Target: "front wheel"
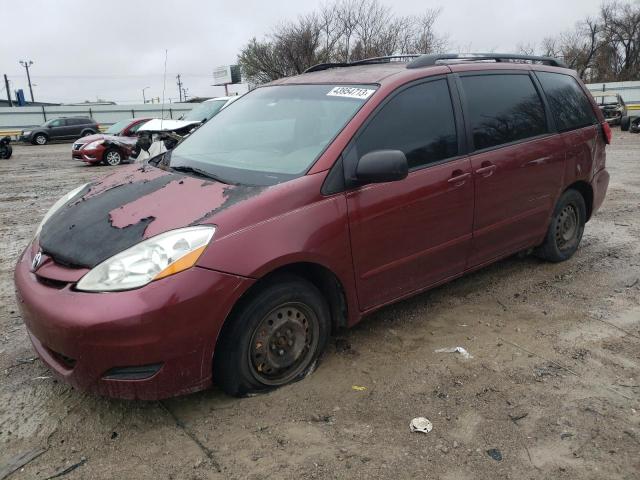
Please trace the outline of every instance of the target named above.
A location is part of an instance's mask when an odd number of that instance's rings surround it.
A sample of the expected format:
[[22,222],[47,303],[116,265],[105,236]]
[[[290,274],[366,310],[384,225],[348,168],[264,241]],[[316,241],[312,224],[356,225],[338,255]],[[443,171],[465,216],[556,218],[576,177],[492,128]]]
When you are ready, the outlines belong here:
[[563,193],[556,205],[544,242],[536,249],[536,254],[541,258],[553,262],[560,262],[568,259],[576,252],[582,237],[586,221],[586,205],[583,197],[577,190],[569,189]]
[[112,148],[105,151],[103,155],[103,162],[107,165],[112,166],[116,166],[122,164],[122,157],[121,153],[117,150]]
[[242,303],[226,324],[216,348],[213,368],[214,380],[228,395],[243,396],[279,387],[300,380],[313,369],[328,340],[330,320],[329,308],[323,296],[313,284],[299,277],[287,275],[275,278]]
[[631,118],[628,116],[622,116],[620,122],[621,130],[624,131],[629,131],[631,123]]
[[34,138],[34,143],[38,145],[44,145],[48,142],[48,138],[46,135],[42,134],[37,134]]
[[8,145],[2,149],[0,149],[0,159],[9,159],[12,155],[12,146]]

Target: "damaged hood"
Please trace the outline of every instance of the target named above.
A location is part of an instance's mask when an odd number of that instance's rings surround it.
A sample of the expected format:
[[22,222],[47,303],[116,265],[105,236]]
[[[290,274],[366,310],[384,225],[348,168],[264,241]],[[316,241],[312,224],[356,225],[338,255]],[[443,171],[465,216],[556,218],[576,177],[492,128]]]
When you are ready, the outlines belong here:
[[146,165],[126,167],[102,180],[89,185],[73,199],[57,211],[43,226],[39,239],[41,250],[62,265],[79,268],[92,268],[114,255],[146,239],[167,231],[192,225],[214,223],[216,213],[247,197],[247,190],[256,189],[256,194],[264,187],[235,186],[177,173]]
[[171,120],[152,119],[144,124],[143,126],[138,129],[139,132],[144,131],[172,131],[179,130],[186,127],[190,126],[194,126],[201,123],[200,121]]
[[98,140],[102,140],[107,141],[114,143],[134,146],[137,141],[137,137],[120,136],[101,134],[95,134],[93,135],[85,136],[80,139],[76,140],[75,144],[88,144]]

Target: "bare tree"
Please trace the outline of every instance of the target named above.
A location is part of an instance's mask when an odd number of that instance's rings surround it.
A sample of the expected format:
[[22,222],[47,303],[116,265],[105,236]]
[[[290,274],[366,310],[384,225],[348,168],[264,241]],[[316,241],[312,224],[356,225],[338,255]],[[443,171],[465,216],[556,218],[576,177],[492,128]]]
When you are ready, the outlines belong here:
[[321,7],[319,11],[279,25],[263,40],[252,39],[239,54],[238,60],[246,79],[252,83],[258,84],[286,76],[300,73],[310,66],[323,62],[347,62],[367,58],[407,53],[427,53],[443,50],[447,42],[446,38],[435,33],[435,25],[441,10],[432,8],[417,16],[409,17],[395,16],[390,7],[382,5],[378,0],[336,0]]
[[572,31],[562,33],[558,36],[544,39],[541,48],[543,55],[561,57],[569,67],[575,69],[584,80],[595,82],[603,82],[636,79],[640,76],[640,2],[613,0],[603,4],[597,17],[589,17],[577,23]]

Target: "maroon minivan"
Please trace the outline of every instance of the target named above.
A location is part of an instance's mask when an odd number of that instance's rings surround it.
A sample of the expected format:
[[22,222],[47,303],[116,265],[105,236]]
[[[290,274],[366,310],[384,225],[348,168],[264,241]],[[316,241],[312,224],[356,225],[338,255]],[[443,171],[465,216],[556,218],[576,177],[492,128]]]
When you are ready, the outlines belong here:
[[605,148],[612,134],[593,99],[575,74],[555,59],[492,54],[475,56],[439,55],[377,58],[348,64],[319,64],[301,75],[276,81],[250,92],[201,127],[174,150],[69,192],[50,209],[16,267],[15,281],[22,314],[35,350],[55,374],[77,387],[113,397],[155,399],[197,391],[215,383],[232,396],[264,391],[301,379],[313,369],[334,328],[354,325],[366,314],[518,252],[531,250],[551,262],[569,259],[577,250],[586,223],[603,202],[609,179],[605,166]]

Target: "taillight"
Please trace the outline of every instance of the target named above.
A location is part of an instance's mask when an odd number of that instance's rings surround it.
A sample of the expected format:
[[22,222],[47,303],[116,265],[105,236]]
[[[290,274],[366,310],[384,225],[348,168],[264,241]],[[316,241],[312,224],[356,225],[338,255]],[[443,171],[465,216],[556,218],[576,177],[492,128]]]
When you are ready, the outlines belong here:
[[610,126],[608,122],[603,122],[602,125],[602,129],[605,139],[606,144],[611,144],[612,138],[612,131]]

